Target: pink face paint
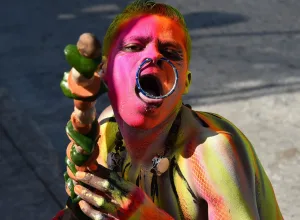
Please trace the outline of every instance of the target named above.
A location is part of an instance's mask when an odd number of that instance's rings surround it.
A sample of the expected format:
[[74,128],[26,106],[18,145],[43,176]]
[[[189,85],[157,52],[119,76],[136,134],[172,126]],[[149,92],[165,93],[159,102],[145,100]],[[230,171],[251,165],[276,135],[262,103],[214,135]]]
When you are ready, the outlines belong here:
[[[125,121],[128,125],[139,128],[152,128],[160,123],[164,120],[181,105],[181,97],[184,91],[185,85],[187,66],[187,58],[185,46],[185,34],[181,27],[173,20],[161,16],[153,15],[146,15],[129,21],[124,24],[118,38],[115,42],[108,58],[107,72],[105,79],[109,88],[109,97],[116,116]],[[144,59],[148,57],[155,60],[164,56],[171,60],[178,70],[179,78],[177,89],[171,96],[163,100],[163,103],[158,107],[144,101],[136,92],[136,88],[135,75],[138,67]],[[171,88],[174,82],[174,74],[172,69],[167,63],[160,66],[156,64],[148,64],[142,70],[141,75],[151,74],[158,78],[163,88],[164,93]],[[180,61],[169,55],[175,51],[180,51],[182,55]]]

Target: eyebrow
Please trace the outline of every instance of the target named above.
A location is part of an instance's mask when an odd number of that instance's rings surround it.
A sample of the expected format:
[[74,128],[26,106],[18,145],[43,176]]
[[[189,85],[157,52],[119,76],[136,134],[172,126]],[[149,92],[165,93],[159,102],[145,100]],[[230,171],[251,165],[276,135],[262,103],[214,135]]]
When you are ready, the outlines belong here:
[[143,36],[129,36],[131,37],[124,38],[122,41],[124,42],[132,40],[135,40],[143,42],[150,42],[152,39],[152,37],[148,36],[147,37]]
[[173,40],[164,40],[162,41],[160,40],[158,41],[159,45],[165,46],[169,46],[174,47],[177,49],[183,50],[183,48],[177,41]]
[[[121,43],[123,44],[128,41],[134,40],[139,41],[145,43],[150,42],[153,38],[150,36],[132,36],[122,39]],[[169,40],[158,40],[158,44],[162,46],[169,46],[177,48],[175,49],[183,50],[183,47],[177,41],[168,39]]]

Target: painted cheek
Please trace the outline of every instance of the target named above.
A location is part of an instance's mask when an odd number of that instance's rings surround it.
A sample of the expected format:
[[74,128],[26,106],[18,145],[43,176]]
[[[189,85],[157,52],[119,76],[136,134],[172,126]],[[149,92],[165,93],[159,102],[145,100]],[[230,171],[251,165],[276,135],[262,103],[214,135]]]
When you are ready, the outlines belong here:
[[120,56],[122,57],[118,57],[115,63],[115,67],[117,67],[114,69],[113,76],[114,84],[117,84],[116,87],[123,87],[127,89],[125,90],[129,92],[133,91],[135,84],[135,73],[134,56]]
[[135,73],[134,75],[135,70],[133,70],[135,66],[136,59],[132,56],[118,54],[115,58],[114,63],[110,68],[111,72],[108,78],[109,82],[109,95],[111,103],[115,107],[120,111],[124,112],[126,115],[126,109],[132,109],[133,105],[135,105],[136,100],[135,95]]

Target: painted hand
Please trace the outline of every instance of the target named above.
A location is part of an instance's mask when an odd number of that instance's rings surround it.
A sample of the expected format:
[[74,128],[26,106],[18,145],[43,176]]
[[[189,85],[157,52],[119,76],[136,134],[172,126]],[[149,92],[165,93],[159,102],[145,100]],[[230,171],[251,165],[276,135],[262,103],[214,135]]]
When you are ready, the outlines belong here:
[[82,172],[78,171],[76,174],[76,179],[84,184],[75,186],[74,191],[82,200],[78,203],[82,211],[93,220],[104,219],[141,219],[145,212],[159,212],[159,210],[140,188],[130,182],[126,181],[115,172],[107,169],[99,165],[98,170],[94,174],[86,172]]

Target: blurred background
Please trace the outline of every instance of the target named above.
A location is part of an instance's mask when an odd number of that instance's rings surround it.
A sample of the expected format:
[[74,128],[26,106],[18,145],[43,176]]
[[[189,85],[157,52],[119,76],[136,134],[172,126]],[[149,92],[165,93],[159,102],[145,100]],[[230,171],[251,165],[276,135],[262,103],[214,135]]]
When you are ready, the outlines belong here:
[[[194,109],[215,112],[227,118],[239,127],[252,142],[261,161],[273,184],[280,207],[285,219],[300,219],[300,42],[300,1],[294,0],[183,0],[160,0],[173,6],[184,14],[192,39],[192,58],[190,66],[192,73],[192,86],[189,94],[184,97],[184,102],[192,105]],[[64,58],[63,49],[69,43],[76,43],[80,34],[84,32],[94,32],[101,41],[110,22],[130,1],[124,0],[91,0],[87,1],[71,0],[58,1],[58,0],[31,1],[11,0],[0,8],[0,96],[0,205],[1,219],[51,219],[65,204],[66,196],[63,177],[65,152],[68,141],[65,131],[65,126],[73,110],[73,102],[62,95],[59,85],[64,72],[70,69]],[[105,94],[97,102],[98,113],[110,103]]]

